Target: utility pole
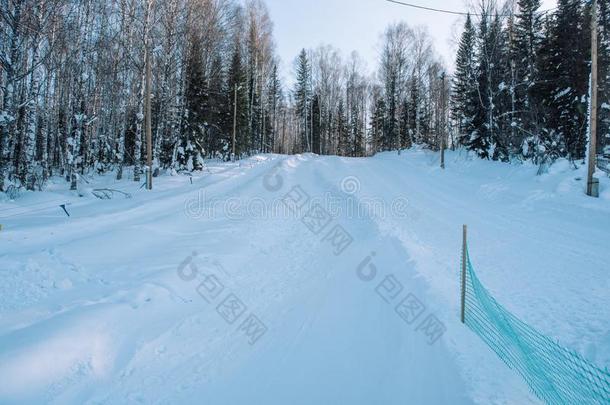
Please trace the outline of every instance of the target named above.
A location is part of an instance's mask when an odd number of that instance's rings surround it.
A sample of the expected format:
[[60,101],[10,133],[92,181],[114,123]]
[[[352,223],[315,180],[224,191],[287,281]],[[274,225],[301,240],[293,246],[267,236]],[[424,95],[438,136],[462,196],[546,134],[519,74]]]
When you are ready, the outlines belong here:
[[446,102],[445,101],[445,80],[446,76],[444,71],[441,76],[442,87],[441,90],[441,134],[440,132],[441,139],[440,146],[441,152],[440,150],[441,156],[441,168],[445,170],[445,134],[446,126],[445,119],[446,121],[445,106]]
[[235,85],[234,96],[234,115],[233,126],[232,147],[232,153],[231,160],[233,161],[235,160],[236,146],[236,141],[237,119],[237,103],[238,87],[239,86]]
[[152,175],[153,177],[152,168],[153,164],[152,147],[151,99],[151,79],[152,81],[151,67],[152,61],[150,45],[150,21],[151,19],[150,14],[152,10],[154,0],[149,0],[147,15],[147,29],[145,43],[145,51],[146,55],[145,59],[146,67],[145,99],[146,119],[145,123],[146,127],[147,157],[147,189],[152,191]]
[[593,177],[596,170],[596,156],[597,134],[597,119],[598,97],[598,43],[597,0],[593,0],[592,11],[591,42],[591,57],[592,61],[591,84],[591,102],[590,125],[588,169],[587,195],[595,198],[599,197],[599,180]]

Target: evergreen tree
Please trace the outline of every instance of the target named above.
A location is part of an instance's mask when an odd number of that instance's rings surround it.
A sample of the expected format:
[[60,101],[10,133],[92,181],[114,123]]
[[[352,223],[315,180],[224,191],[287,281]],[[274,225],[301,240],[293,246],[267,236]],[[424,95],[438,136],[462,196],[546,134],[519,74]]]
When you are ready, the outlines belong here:
[[[235,152],[238,157],[249,151],[248,130],[248,117],[247,113],[248,103],[245,97],[245,82],[239,40],[237,37],[235,40],[228,77],[228,84],[227,86],[229,95],[227,111],[230,117],[227,121],[227,127],[226,132],[230,134],[232,139],[235,111],[237,111],[236,118]],[[227,144],[227,157],[232,146]],[[237,103],[234,102],[237,98]]]
[[259,67],[261,63],[258,47],[258,25],[251,14],[249,24],[249,30],[247,42],[247,62],[245,68],[247,80],[247,89],[248,93],[247,106],[247,111],[248,131],[244,141],[248,143],[245,147],[245,151],[258,150],[261,148],[262,134],[260,133],[262,120],[262,109],[260,87]]
[[599,98],[601,101],[599,109],[599,126],[598,131],[599,151],[610,157],[610,0],[598,0],[598,9],[600,33],[599,38],[599,77],[600,81],[599,86]]
[[269,151],[274,151],[278,135],[279,113],[280,106],[282,95],[282,87],[278,72],[277,64],[274,64],[270,80],[268,95],[268,103],[270,110],[271,119],[270,130],[270,136],[268,142],[268,147]]
[[345,108],[343,99],[341,99],[338,104],[335,127],[337,136],[338,144],[338,156],[349,156],[349,133],[347,120]]
[[460,137],[459,142],[466,145],[471,135],[475,130],[473,124],[478,104],[478,93],[476,87],[477,80],[476,75],[475,43],[476,39],[476,31],[470,16],[468,14],[461,38],[456,61],[456,69],[453,81],[451,117],[457,123],[458,131]]
[[410,98],[408,105],[407,118],[407,125],[409,133],[413,143],[421,143],[422,137],[419,128],[419,121],[420,123],[419,114],[420,96],[419,91],[418,82],[416,77],[412,77],[410,84],[410,90],[409,94]]
[[205,141],[204,137],[205,133],[205,110],[207,89],[205,87],[206,79],[202,59],[202,39],[197,35],[194,34],[189,37],[190,45],[186,69],[186,85],[185,98],[186,108],[183,129],[183,134],[179,156],[181,165],[188,170],[193,170],[201,167],[201,159],[204,152],[203,147]]
[[227,126],[227,121],[231,114],[227,109],[228,105],[227,100],[227,91],[225,87],[226,80],[224,76],[221,54],[216,54],[213,60],[209,76],[209,85],[206,90],[205,99],[204,122],[206,133],[206,141],[205,145],[208,155],[212,156],[219,153],[223,154],[223,150],[230,143],[229,134],[226,130]]
[[553,85],[545,95],[545,101],[547,117],[546,123],[549,135],[539,144],[538,154],[551,154],[555,156],[568,156],[571,160],[584,159],[586,149],[586,133],[588,117],[588,94],[590,71],[590,30],[584,10],[579,0],[559,0],[557,11],[548,36],[550,40],[548,45],[549,50],[544,63],[549,67],[546,73],[545,81]]
[[[519,58],[519,54],[516,43],[515,22],[515,15],[508,18],[506,27],[503,34],[503,39],[505,42],[505,58],[502,62],[505,66],[505,79],[504,90],[501,109],[502,114],[501,123],[503,130],[508,138],[509,155],[524,158],[523,149],[523,141],[526,132],[522,129],[521,122],[522,115],[518,108],[517,89],[519,86],[519,80],[517,70],[517,62]],[[536,66],[539,73],[539,67],[541,51],[537,54]]]
[[311,70],[309,61],[306,50],[303,48],[297,60],[297,72],[295,92],[296,110],[298,115],[300,127],[301,151],[312,151],[310,138],[311,132],[310,114],[311,92]]
[[[514,39],[511,45],[511,52],[514,59],[514,82],[515,102],[514,107],[517,112],[514,117],[514,125],[519,129],[516,134],[537,133],[541,130],[539,107],[540,103],[538,85],[540,80],[539,69],[539,57],[543,36],[542,14],[540,12],[541,0],[518,0],[518,6],[514,29]],[[520,136],[512,143],[521,144],[524,136]]]
[[510,68],[507,62],[509,58],[508,45],[499,15],[496,14],[492,23],[488,40],[490,48],[491,59],[490,68],[491,71],[489,92],[490,96],[490,109],[488,119],[493,152],[490,157],[494,160],[508,161],[510,157],[509,151],[510,143],[510,132],[503,125],[505,121],[502,118],[502,111],[506,111],[507,91],[506,81],[510,75]]
[[[415,94],[418,96],[415,112],[416,110],[417,118],[416,123],[417,143],[424,144],[431,146],[434,144],[431,140],[432,128],[433,123],[432,122],[433,111],[432,104],[432,98],[430,92],[431,88],[427,94],[421,91],[418,84],[418,90]],[[429,83],[433,83],[431,79]]]
[[491,40],[490,17],[487,11],[483,8],[477,41],[478,48],[477,57],[478,66],[477,73],[477,80],[478,102],[472,122],[473,127],[473,131],[466,140],[465,144],[470,150],[474,151],[482,158],[486,159],[490,157],[490,151],[492,144],[491,136],[494,130],[493,123],[493,92],[494,90],[492,86],[493,50],[494,45]]
[[363,152],[363,130],[361,121],[360,116],[360,110],[358,104],[354,100],[351,105],[350,118],[350,139],[352,144],[350,148],[350,155],[355,157],[362,156]]
[[320,113],[320,96],[316,93],[313,97],[311,111],[312,109],[312,129],[311,127],[312,135],[311,134],[312,141],[312,152],[316,154],[321,154],[321,136]]
[[412,147],[412,134],[409,121],[410,115],[410,105],[406,97],[403,101],[401,110],[400,129],[401,143],[402,147],[407,149]]
[[385,143],[384,138],[386,131],[386,121],[387,111],[385,101],[383,97],[379,97],[374,105],[373,113],[371,119],[371,142],[374,148],[374,152],[378,152],[383,150],[383,146]]
[[537,86],[539,105],[538,107],[541,111],[541,128],[538,133],[519,131],[525,134],[520,151],[524,159],[530,159],[536,163],[541,163],[549,159],[554,160],[567,154],[564,140],[556,128],[555,120],[558,114],[555,106],[556,82],[558,73],[557,68],[554,64],[557,60],[555,39],[551,37],[554,31],[554,16],[548,16],[544,22],[544,34],[538,58],[538,69],[540,80]]
[[[384,41],[381,57],[380,77],[383,83],[386,100],[387,116],[383,148],[386,150],[394,150],[398,148],[400,143],[400,105],[405,91],[410,54],[416,46],[420,45],[424,46],[425,41],[417,41],[413,32],[405,23],[400,23],[389,26],[383,37]],[[423,57],[413,67],[420,78],[423,67],[424,58]],[[412,48],[409,48],[411,42],[414,43]]]

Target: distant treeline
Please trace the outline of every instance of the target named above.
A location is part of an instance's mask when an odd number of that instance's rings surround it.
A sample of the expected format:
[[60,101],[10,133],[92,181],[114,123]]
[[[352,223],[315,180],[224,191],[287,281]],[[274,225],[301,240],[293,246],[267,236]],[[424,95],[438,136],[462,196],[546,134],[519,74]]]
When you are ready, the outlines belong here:
[[[12,187],[40,190],[50,175],[64,175],[74,189],[80,174],[115,171],[118,178],[124,177],[123,167],[130,167],[129,175],[140,181],[147,146],[144,131],[145,61],[148,54],[152,63],[152,146],[155,168],[188,171],[202,169],[205,158],[231,159],[234,132],[236,158],[259,152],[336,154],[346,156],[367,156],[380,151],[403,149],[418,143],[437,150],[443,138],[450,147],[462,145],[489,159],[507,160],[515,158],[541,162],[563,157],[582,159],[585,153],[589,94],[591,5],[580,0],[560,0],[557,10],[541,13],[540,0],[522,0],[499,7],[493,1],[483,0],[466,20],[458,52],[455,73],[451,78],[433,48],[431,37],[424,28],[412,28],[403,23],[391,24],[382,35],[379,66],[370,74],[356,52],[346,57],[330,45],[302,51],[294,62],[294,84],[288,88],[281,77],[269,13],[262,0],[0,0],[0,192]],[[609,0],[599,0],[600,44],[600,147],[610,144]]]

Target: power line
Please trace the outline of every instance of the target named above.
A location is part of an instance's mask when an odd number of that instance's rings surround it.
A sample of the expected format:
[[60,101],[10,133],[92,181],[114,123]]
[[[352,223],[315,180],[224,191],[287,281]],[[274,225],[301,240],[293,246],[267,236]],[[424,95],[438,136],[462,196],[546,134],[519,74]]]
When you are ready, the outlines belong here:
[[[404,6],[427,11],[448,14],[462,16],[468,16],[468,15],[482,18],[483,14],[473,13],[451,10],[428,7],[396,0],[385,0],[388,2]],[[558,6],[547,10],[539,11],[542,15],[558,9]],[[516,13],[507,15],[498,14],[499,17],[507,17],[520,15]]]
[[[466,16],[470,13],[440,9],[433,8],[412,4],[394,0],[385,0],[388,2],[400,5],[418,9],[434,12],[463,16]],[[469,14],[472,15],[477,15],[475,14]]]

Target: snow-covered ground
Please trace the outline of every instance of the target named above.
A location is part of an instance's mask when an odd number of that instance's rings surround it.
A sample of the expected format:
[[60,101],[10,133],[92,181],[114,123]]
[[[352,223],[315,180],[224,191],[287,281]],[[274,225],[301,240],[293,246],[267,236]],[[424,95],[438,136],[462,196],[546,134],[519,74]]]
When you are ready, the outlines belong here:
[[[82,198],[65,190],[66,184],[57,178],[44,193],[23,193],[17,201],[0,201],[0,403],[63,403],[356,404],[537,404],[520,378],[459,321],[459,268],[462,224],[469,224],[471,259],[479,277],[500,303],[526,322],[602,367],[610,365],[610,180],[602,177],[600,200],[583,196],[585,172],[561,161],[540,177],[532,165],[509,165],[468,158],[464,153],[448,153],[447,170],[438,169],[438,154],[416,150],[361,159],[313,156],[258,155],[239,164],[210,163],[207,170],[193,176],[161,176],[150,193],[128,180],[116,182],[111,174],[83,182]],[[132,199],[116,193],[110,201],[93,197],[91,188],[112,188],[131,193]],[[65,203],[71,216],[67,217],[58,205]]]

